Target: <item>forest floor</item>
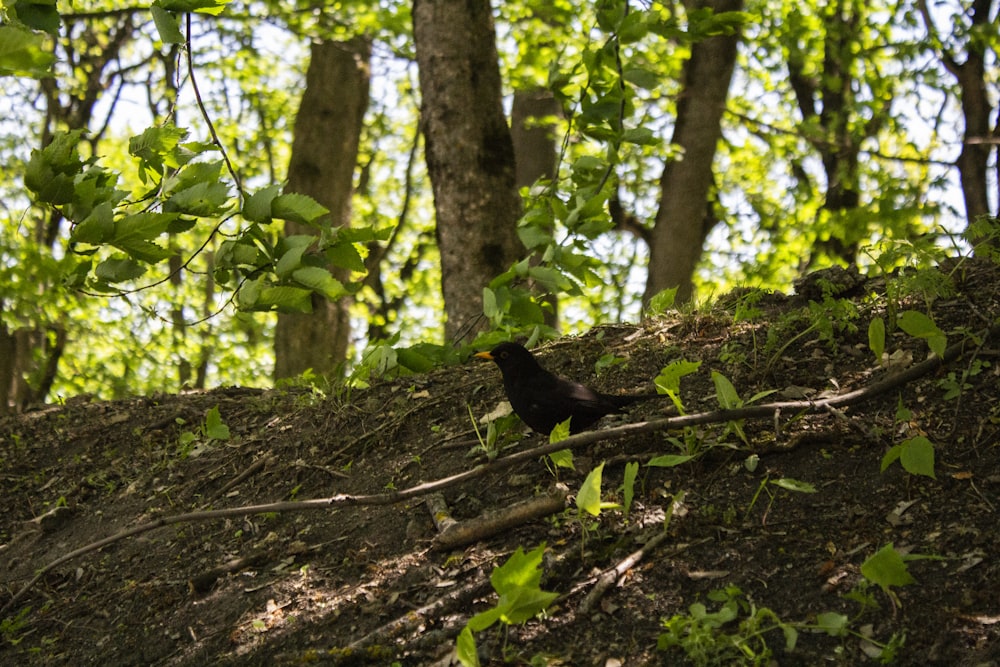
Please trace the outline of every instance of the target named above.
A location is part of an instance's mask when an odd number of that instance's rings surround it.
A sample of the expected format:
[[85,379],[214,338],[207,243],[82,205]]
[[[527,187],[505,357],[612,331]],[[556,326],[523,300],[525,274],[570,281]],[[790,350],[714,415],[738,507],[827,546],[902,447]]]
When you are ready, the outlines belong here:
[[[456,636],[472,615],[498,605],[489,575],[515,552],[545,545],[539,587],[558,594],[545,613],[508,627],[498,624],[474,635],[483,664],[582,665],[739,664],[1000,666],[1000,338],[981,334],[1000,318],[1000,269],[970,261],[842,287],[824,301],[822,279],[800,285],[795,296],[745,291],[695,313],[671,314],[633,326],[611,326],[542,346],[537,355],[550,370],[610,392],[649,392],[660,369],[677,360],[700,361],[700,369],[679,381],[685,414],[709,413],[699,425],[662,420],[678,413],[669,400],[646,402],[572,441],[574,471],[531,451],[547,442],[528,434],[488,455],[476,438],[470,417],[490,414],[504,398],[498,368],[485,360],[322,394],[298,387],[263,391],[234,388],[106,402],[76,400],[0,420],[0,665],[452,665]],[[929,313],[950,345],[965,345],[954,362],[924,365],[933,332],[916,337],[889,326],[882,365],[869,347],[869,321],[907,310]],[[433,520],[448,515],[459,525],[540,498],[558,508],[540,519],[519,514],[455,547],[444,545]],[[742,399],[775,389],[753,404],[787,402],[738,423],[717,419],[720,393],[710,371],[726,376]],[[604,462],[602,500],[623,504],[634,489],[628,512],[608,506],[596,517],[577,509],[576,497],[589,472]],[[843,406],[818,401],[868,387],[882,391]],[[664,455],[693,456],[679,466],[647,466]],[[431,494],[406,490],[463,473]],[[633,485],[624,483],[631,462],[641,463]],[[933,467],[918,443],[933,442]],[[906,451],[881,471],[884,455]],[[300,501],[255,511],[237,508]],[[101,548],[77,550],[117,534]]]

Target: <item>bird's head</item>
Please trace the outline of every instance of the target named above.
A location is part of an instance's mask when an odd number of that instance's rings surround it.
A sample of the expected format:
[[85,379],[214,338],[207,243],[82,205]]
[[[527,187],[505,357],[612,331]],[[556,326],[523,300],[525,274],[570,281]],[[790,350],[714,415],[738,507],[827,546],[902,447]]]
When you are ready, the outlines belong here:
[[532,353],[519,343],[507,342],[500,344],[491,350],[477,353],[473,356],[494,361],[503,373],[521,374],[540,368]]

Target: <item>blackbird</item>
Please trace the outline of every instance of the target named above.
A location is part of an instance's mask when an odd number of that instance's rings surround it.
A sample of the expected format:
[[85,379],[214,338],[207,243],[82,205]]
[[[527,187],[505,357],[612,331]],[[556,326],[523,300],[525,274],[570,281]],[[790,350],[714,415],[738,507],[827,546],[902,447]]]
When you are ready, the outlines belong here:
[[585,430],[607,414],[621,412],[623,408],[635,402],[658,397],[658,394],[631,395],[611,395],[598,392],[582,384],[558,377],[542,368],[529,350],[517,343],[505,342],[488,352],[479,352],[474,356],[494,361],[499,367],[503,377],[505,390],[513,411],[533,430],[546,435],[550,434],[555,425],[570,418],[570,433],[578,433]]

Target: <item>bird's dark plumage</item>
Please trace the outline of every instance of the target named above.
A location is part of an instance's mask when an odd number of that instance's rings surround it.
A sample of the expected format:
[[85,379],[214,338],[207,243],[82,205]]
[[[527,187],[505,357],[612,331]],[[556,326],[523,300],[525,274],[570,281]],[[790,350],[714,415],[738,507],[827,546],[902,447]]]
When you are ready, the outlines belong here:
[[506,393],[513,410],[527,425],[537,432],[548,435],[556,424],[571,418],[570,429],[574,434],[585,430],[607,414],[618,412],[631,403],[652,398],[658,395],[619,396],[600,393],[584,385],[557,376],[543,369],[529,350],[516,343],[507,342],[499,345],[490,351],[477,353],[477,357],[492,360],[498,365],[502,374]]

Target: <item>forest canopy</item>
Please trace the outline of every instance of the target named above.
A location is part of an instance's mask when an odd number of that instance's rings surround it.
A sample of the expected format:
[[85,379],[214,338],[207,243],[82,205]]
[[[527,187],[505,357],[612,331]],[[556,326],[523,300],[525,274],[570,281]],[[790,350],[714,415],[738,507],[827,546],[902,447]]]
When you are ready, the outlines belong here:
[[785,291],[805,272],[834,264],[879,273],[930,265],[949,255],[991,252],[998,204],[998,20],[995,0],[806,3],[772,0],[457,2],[453,1],[296,3],[165,0],[126,7],[104,2],[5,2],[0,25],[0,164],[0,409],[16,409],[86,393],[106,398],[226,384],[258,386],[289,377],[312,383],[342,374],[358,385],[375,373],[420,371],[505,338],[568,334],[686,302],[703,303],[736,286]]

